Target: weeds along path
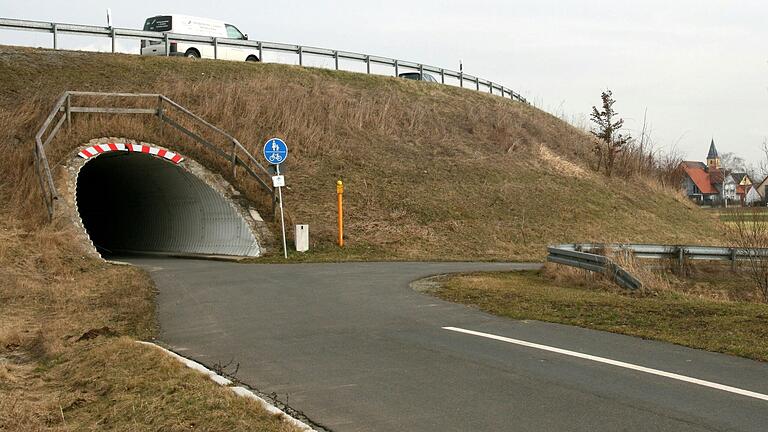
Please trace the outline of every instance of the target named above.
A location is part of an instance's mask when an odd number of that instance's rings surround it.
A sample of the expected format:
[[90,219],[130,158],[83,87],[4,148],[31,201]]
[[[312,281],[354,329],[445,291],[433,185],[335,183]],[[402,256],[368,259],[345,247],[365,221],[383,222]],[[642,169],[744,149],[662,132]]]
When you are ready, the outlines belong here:
[[71,228],[44,227],[30,230],[8,215],[5,209],[0,214],[0,429],[11,431],[109,429],[122,430],[191,429],[249,431],[254,429],[276,432],[294,430],[255,403],[235,395],[152,348],[137,344],[135,340],[152,338],[157,331],[154,285],[146,273],[135,267],[108,264],[88,253],[76,242]]

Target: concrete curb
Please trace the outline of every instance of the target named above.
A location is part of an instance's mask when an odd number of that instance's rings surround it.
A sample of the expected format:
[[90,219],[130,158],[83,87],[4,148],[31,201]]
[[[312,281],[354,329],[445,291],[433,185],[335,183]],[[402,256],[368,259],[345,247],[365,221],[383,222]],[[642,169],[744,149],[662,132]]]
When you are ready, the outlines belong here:
[[291,416],[259,396],[249,389],[241,386],[233,386],[233,382],[229,379],[218,374],[199,363],[181,356],[176,353],[151,342],[137,341],[138,343],[153,347],[174,358],[188,367],[205,375],[218,384],[224,386],[229,387],[236,395],[256,400],[261,403],[264,409],[271,414],[276,415],[280,415],[284,421],[294,426],[302,431],[311,432],[317,431],[305,423]]

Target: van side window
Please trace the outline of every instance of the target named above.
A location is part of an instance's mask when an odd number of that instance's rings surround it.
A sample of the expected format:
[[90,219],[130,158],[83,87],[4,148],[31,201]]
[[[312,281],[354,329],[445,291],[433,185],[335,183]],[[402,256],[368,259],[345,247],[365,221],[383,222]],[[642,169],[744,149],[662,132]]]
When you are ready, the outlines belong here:
[[172,27],[172,16],[157,16],[146,19],[143,30],[150,31],[164,32],[171,31]]
[[227,37],[233,39],[244,39],[244,37],[242,33],[234,26],[233,25],[225,24],[226,29],[227,33]]

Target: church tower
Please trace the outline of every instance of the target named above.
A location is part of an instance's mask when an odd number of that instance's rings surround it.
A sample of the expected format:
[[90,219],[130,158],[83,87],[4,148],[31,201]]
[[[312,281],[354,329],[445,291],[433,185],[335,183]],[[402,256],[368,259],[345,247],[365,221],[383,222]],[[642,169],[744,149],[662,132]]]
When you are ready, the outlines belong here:
[[707,165],[710,170],[719,170],[721,167],[721,162],[713,139],[712,139],[707,158]]

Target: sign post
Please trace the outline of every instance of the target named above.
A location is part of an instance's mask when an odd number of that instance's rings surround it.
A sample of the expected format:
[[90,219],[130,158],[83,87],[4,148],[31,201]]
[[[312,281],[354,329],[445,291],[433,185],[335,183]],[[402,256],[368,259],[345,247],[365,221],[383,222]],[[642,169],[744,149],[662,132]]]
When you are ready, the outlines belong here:
[[338,243],[339,247],[344,247],[344,240],[343,217],[343,200],[344,186],[341,179],[337,181],[337,196],[338,218]]
[[263,149],[263,154],[268,163],[275,165],[277,175],[272,177],[274,187],[278,189],[278,194],[281,222],[284,256],[287,260],[287,246],[285,228],[282,193],[281,191],[285,184],[284,176],[280,174],[280,164],[284,162],[288,154],[288,148],[284,141],[278,138],[272,138],[265,143]]

